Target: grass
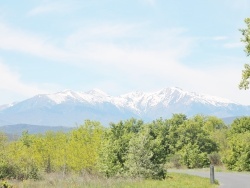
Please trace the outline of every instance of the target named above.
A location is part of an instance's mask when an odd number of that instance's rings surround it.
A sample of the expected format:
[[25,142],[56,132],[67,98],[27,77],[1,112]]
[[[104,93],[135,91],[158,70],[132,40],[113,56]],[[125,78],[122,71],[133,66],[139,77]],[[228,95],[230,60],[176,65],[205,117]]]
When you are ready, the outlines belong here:
[[210,184],[210,180],[207,178],[201,178],[201,177],[184,174],[176,173],[169,173],[167,179],[162,181],[150,180],[145,180],[140,182],[136,182],[132,185],[128,187],[135,188],[156,188],[154,187],[161,188],[167,188],[165,187],[174,188],[215,188],[219,186],[217,185],[212,185]]
[[[169,169],[174,171],[179,170],[188,170],[203,171],[210,171],[210,168],[209,167],[205,168],[201,168],[189,169],[185,167],[181,167],[183,168],[169,168]],[[234,172],[229,170],[224,166],[220,165],[221,166],[214,166],[215,173],[216,172]]]
[[161,181],[159,180],[147,180],[137,179],[115,178],[109,178],[109,179],[93,175],[86,174],[82,176],[72,175],[68,175],[65,177],[59,174],[49,174],[45,176],[43,180],[36,181],[32,180],[16,181],[10,181],[9,183],[15,188],[45,188],[43,187],[50,188],[155,188],[155,187],[159,188],[163,188],[167,187],[172,188],[215,188],[219,185],[210,185],[209,179],[200,177],[183,174],[173,173],[169,173],[166,179]]

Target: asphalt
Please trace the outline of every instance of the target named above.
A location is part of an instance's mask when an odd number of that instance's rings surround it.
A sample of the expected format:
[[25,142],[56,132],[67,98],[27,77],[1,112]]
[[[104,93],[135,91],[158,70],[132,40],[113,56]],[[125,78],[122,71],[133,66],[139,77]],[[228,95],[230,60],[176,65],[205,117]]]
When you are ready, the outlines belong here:
[[[250,188],[250,173],[246,173],[230,172],[215,172],[215,179],[219,181],[220,186],[218,187],[223,188]],[[194,170],[167,170],[170,172],[184,173],[192,175],[194,175],[202,177],[210,178],[210,173],[208,169],[208,171]]]

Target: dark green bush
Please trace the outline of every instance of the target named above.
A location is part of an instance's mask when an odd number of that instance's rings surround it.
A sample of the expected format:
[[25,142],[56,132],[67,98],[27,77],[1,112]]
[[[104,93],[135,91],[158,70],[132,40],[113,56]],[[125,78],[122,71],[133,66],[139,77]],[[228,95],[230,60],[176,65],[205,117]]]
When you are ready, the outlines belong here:
[[17,165],[16,164],[4,163],[4,162],[0,164],[0,179],[16,179],[20,180],[27,179],[34,179],[36,180],[40,178],[39,172],[37,167],[33,165],[30,166],[25,169],[23,169]]
[[0,179],[6,179],[15,178],[16,176],[17,169],[16,166],[15,166],[11,164],[4,163],[0,163]]

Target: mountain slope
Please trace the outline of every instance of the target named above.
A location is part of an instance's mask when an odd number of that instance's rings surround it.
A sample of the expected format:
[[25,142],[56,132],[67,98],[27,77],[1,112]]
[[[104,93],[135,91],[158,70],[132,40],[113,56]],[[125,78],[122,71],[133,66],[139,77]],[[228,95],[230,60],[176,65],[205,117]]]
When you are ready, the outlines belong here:
[[140,118],[146,121],[150,121],[159,117],[168,118],[174,113],[183,113],[189,116],[195,115],[196,113],[207,115],[215,115],[219,117],[224,117],[248,115],[250,114],[250,107],[234,103],[226,99],[184,91],[178,88],[167,88],[159,91],[150,93],[140,92],[133,92],[118,96],[118,97],[111,96],[97,89],[86,92],[74,92],[69,90],[52,94],[48,94],[38,95],[0,110],[0,125],[21,124],[30,124],[56,126],[74,126],[77,124],[82,124],[86,118],[88,119],[100,121],[105,125],[111,122],[127,119],[132,117],[136,118]]
[[51,127],[51,126],[31,125],[25,124],[16,124],[14,125],[8,125],[2,126],[0,127],[0,131],[5,133],[5,134],[14,136],[15,135],[20,136],[24,131],[28,131],[31,134],[44,134],[45,132],[52,131],[56,132],[60,131],[63,132],[67,132],[71,130],[69,127],[56,126]]

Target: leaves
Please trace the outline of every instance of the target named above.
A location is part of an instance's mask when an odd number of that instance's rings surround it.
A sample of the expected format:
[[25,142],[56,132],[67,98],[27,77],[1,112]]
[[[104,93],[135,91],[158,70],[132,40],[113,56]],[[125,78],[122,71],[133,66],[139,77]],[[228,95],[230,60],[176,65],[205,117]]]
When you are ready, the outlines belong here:
[[[241,40],[245,45],[245,50],[243,51],[245,51],[247,56],[249,56],[250,54],[250,18],[246,18],[245,21],[247,27],[244,29],[240,29],[241,33],[242,31],[243,38]],[[242,79],[239,85],[239,88],[242,89],[249,89],[249,85],[250,71],[250,66],[249,64],[245,64],[244,66],[244,70],[242,72]]]
[[60,172],[64,175],[69,172],[81,173],[85,171],[89,173],[101,173],[108,177],[117,176],[125,176],[156,179],[163,179],[166,175],[166,163],[171,162],[176,166],[184,165],[189,168],[207,167],[211,162],[220,164],[220,155],[229,169],[240,170],[250,170],[250,117],[243,117],[235,120],[229,129],[218,117],[198,115],[188,119],[184,114],[174,114],[172,118],[164,120],[161,118],[149,123],[144,123],[140,120],[132,119],[111,124],[108,128],[103,127],[99,122],[86,120],[84,124],[74,129],[67,133],[61,132],[48,132],[43,135],[31,135],[25,131],[19,140],[8,143],[4,135],[0,135],[1,156],[0,167],[0,176],[3,178],[10,177],[8,178],[24,179],[31,178],[35,179],[39,178],[40,172]]
[[243,118],[238,118],[232,123],[228,138],[228,150],[226,151],[226,155],[224,156],[223,161],[227,166],[228,168],[232,170],[243,171],[250,171],[250,121],[250,117],[241,117]]

